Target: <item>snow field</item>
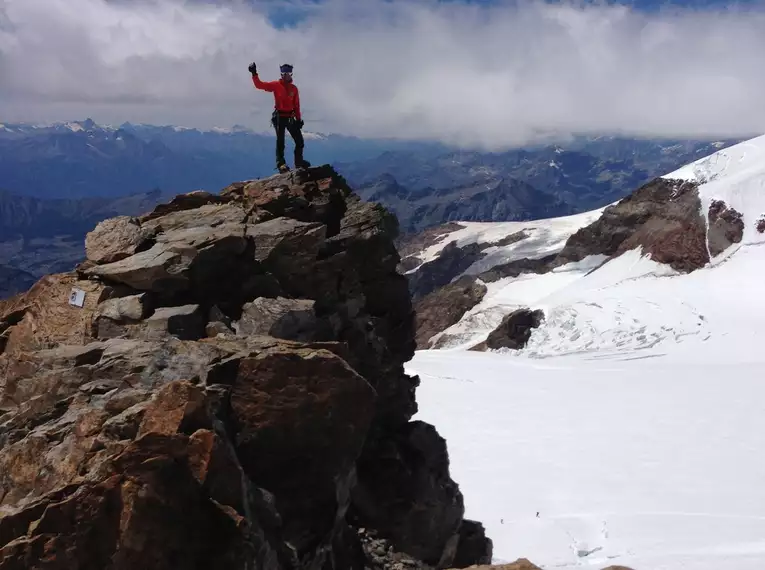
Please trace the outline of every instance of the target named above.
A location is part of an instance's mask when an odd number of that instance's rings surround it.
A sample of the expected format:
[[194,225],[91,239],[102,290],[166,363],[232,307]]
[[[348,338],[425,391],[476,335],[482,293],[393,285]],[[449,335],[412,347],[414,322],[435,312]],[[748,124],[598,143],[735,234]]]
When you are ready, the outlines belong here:
[[[525,557],[546,569],[602,568],[616,563],[640,570],[765,570],[765,235],[757,231],[756,222],[765,212],[765,136],[721,151],[666,176],[699,180],[703,215],[717,198],[742,213],[745,224],[744,238],[706,267],[686,275],[654,262],[637,249],[607,262],[596,256],[543,275],[525,275],[490,283],[484,300],[444,334],[452,335],[447,350],[419,351],[407,367],[409,373],[421,375],[418,418],[434,424],[449,444],[452,474],[465,495],[466,517],[481,521],[494,542],[495,563]],[[464,350],[484,339],[510,310],[526,306],[545,310],[546,319],[523,351],[477,353]]]

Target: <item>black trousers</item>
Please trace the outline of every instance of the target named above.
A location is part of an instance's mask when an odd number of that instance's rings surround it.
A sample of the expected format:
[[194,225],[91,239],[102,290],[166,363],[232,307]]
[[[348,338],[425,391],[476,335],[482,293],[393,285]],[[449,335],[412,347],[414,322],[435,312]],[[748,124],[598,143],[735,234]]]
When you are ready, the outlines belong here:
[[276,132],[276,159],[277,167],[286,163],[284,155],[285,149],[285,131],[288,131],[295,144],[294,155],[295,167],[300,167],[304,161],[303,157],[304,143],[302,132],[295,119],[291,117],[285,117],[274,113],[272,119],[272,123]]

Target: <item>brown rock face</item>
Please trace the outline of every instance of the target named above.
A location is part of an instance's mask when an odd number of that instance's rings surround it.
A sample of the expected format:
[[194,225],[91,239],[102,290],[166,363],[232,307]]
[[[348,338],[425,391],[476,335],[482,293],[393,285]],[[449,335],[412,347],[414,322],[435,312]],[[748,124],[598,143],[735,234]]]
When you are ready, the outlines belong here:
[[580,260],[590,255],[616,256],[626,251],[640,247],[657,262],[667,264],[679,271],[692,271],[705,265],[709,260],[706,237],[706,222],[700,215],[701,206],[696,183],[660,178],[648,183],[617,203],[605,209],[600,218],[591,225],[581,229],[571,236],[555,262],[558,265]]
[[[91,324],[98,305],[105,293],[105,285],[79,278],[72,274],[46,276],[39,281],[26,293],[5,301],[0,307],[4,311],[0,316],[0,322],[14,316],[18,322],[3,333],[7,338],[5,353],[10,357],[31,350],[37,350],[60,344],[84,344],[91,340]],[[83,307],[70,304],[70,299],[73,288],[84,292]]]
[[709,225],[707,237],[710,254],[715,257],[732,245],[741,241],[743,237],[744,225],[742,214],[731,208],[724,201],[718,200],[713,200],[710,206],[708,215]]
[[[265,562],[274,557],[262,538],[246,527],[244,519],[233,508],[216,502],[209,494],[210,475],[199,468],[210,461],[210,451],[194,441],[204,434],[198,432],[191,437],[183,435],[167,436],[153,434],[127,446],[125,451],[117,455],[101,481],[72,484],[33,503],[23,511],[0,519],[0,526],[6,530],[0,554],[0,568],[23,568],[42,567],[55,569],[114,568],[126,569],[140,567],[163,569],[240,567],[246,558],[259,558]],[[258,550],[257,554],[247,552],[252,546]]]
[[337,514],[346,507],[355,478],[355,460],[361,451],[374,412],[375,394],[370,385],[340,358],[326,350],[304,349],[279,350],[272,349],[255,357],[241,360],[230,398],[231,409],[238,428],[235,442],[237,454],[247,475],[257,485],[274,493],[285,523],[284,536],[300,553],[314,550],[343,530],[343,525],[338,526]]
[[477,281],[475,277],[465,276],[452,283],[438,289],[417,302],[415,306],[417,322],[417,332],[416,337],[418,350],[429,348],[431,338],[459,321],[465,313],[480,303],[487,291],[486,287]]
[[462,495],[450,477],[446,444],[431,425],[410,421],[417,408],[414,393],[419,379],[405,375],[403,365],[414,352],[414,315],[405,279],[397,271],[396,222],[382,207],[360,202],[331,167],[321,167],[233,185],[218,196],[200,192],[178,197],[145,216],[104,223],[90,236],[89,259],[73,274],[47,276],[26,293],[0,304],[0,568],[166,568],[298,570],[363,569],[371,560],[357,527],[376,533],[406,558],[446,566],[483,560],[490,545],[463,520]]

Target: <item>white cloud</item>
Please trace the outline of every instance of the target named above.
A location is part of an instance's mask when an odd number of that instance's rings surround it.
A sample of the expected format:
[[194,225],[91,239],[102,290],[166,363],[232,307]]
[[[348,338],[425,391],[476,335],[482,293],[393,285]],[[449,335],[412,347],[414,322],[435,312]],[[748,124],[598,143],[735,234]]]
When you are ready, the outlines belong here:
[[307,16],[296,28],[278,29],[269,24],[262,3],[253,7],[240,1],[221,4],[185,3],[178,0],[119,2],[100,0],[0,0],[0,119],[69,119],[91,116],[100,121],[137,121],[205,126],[239,123],[265,129],[272,102],[270,94],[254,91],[246,67],[254,58],[265,78],[276,78],[280,62],[293,62],[309,129],[362,135],[424,137],[471,146],[499,148],[531,141],[548,133],[595,132],[677,136],[743,136],[765,131],[765,76],[761,62],[765,47],[765,12],[761,5],[745,9],[679,10],[646,14],[622,6],[524,1],[490,7],[420,0],[401,2],[331,0],[319,6],[306,2]]

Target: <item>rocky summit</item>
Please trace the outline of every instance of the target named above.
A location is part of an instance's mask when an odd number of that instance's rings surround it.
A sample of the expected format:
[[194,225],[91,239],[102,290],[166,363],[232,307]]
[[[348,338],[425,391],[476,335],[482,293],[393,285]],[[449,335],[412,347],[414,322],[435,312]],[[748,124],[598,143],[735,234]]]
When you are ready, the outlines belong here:
[[324,166],[231,185],[218,194],[197,192],[181,195],[140,217],[116,217],[100,223],[86,238],[87,260],[70,273],[45,276],[27,292],[0,302],[0,568],[93,569],[332,569],[452,567],[491,563],[492,544],[479,523],[463,520],[463,496],[450,476],[447,445],[433,426],[415,420],[418,378],[406,375],[403,366],[415,349],[414,314],[406,280],[398,271],[397,220],[381,206],[361,201],[333,169]]

